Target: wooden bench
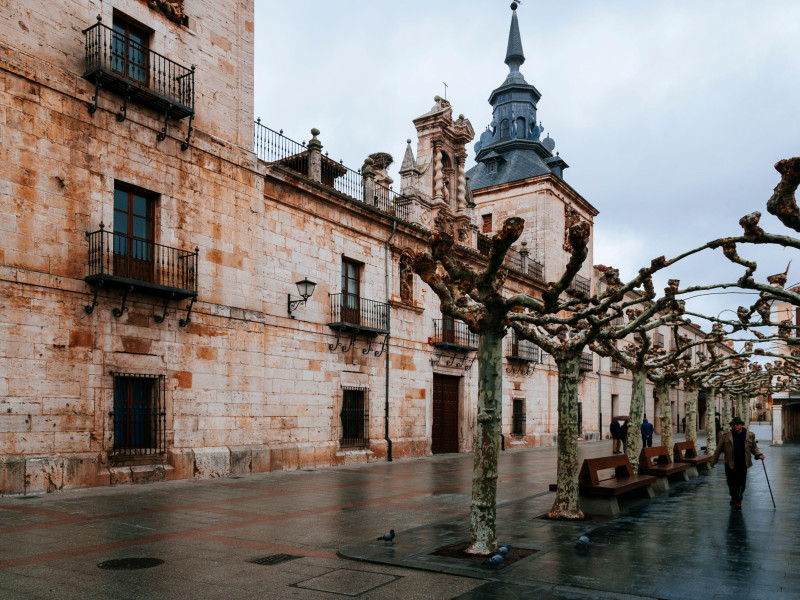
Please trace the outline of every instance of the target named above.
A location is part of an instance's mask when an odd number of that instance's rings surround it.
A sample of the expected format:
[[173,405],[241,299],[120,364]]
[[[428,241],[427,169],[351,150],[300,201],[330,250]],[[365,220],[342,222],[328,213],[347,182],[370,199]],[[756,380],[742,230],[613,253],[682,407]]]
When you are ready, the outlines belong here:
[[688,463],[698,470],[710,470],[710,463],[712,456],[709,454],[698,454],[693,443],[689,441],[675,443],[673,449],[673,461],[676,463]]
[[[584,511],[593,514],[615,515],[620,512],[618,497],[625,495],[638,490],[647,498],[651,498],[655,496],[651,486],[657,482],[657,477],[641,474],[635,474],[629,460],[625,454],[584,459],[578,477],[579,490],[582,497],[581,504]],[[550,490],[555,491],[557,486],[551,483]]]
[[670,477],[680,480],[685,481],[689,479],[687,471],[691,468],[690,464],[685,462],[677,463],[673,462],[666,446],[656,446],[642,449],[639,459],[639,474],[653,475],[657,477],[658,481],[655,487],[660,491],[665,491],[669,489],[669,481]]

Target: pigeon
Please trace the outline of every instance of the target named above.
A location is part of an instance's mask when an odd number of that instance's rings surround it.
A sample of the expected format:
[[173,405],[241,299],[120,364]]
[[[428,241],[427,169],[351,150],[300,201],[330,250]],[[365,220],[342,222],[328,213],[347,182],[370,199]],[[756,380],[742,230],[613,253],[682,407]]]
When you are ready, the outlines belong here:
[[492,556],[485,561],[482,562],[482,564],[487,565],[496,569],[502,567],[505,558],[503,554],[498,553]]
[[590,541],[587,536],[584,535],[579,538],[574,547],[578,550],[582,552],[589,552]]
[[509,544],[504,546],[500,547],[496,550],[495,549],[495,554],[501,554],[502,556],[506,556],[511,548]]
[[377,537],[377,541],[383,541],[386,543],[384,544],[392,543],[393,545],[393,540],[395,536],[395,532],[393,528],[389,532],[378,538]]

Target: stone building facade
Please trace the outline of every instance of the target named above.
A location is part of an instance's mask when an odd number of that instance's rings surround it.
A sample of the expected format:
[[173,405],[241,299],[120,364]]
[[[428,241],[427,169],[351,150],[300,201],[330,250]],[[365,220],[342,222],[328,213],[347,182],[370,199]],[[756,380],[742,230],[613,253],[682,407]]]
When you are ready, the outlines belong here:
[[[358,172],[324,158],[316,129],[309,144],[299,144],[253,120],[253,0],[182,1],[12,0],[0,17],[0,444],[0,494],[31,493],[69,488],[329,465],[473,449],[477,396],[476,339],[459,323],[443,319],[434,295],[409,271],[408,256],[425,247],[434,228],[450,229],[460,242],[463,258],[480,266],[485,248],[482,214],[526,217],[524,245],[510,254],[508,291],[536,294],[564,265],[564,230],[575,217],[590,221],[598,212],[563,180],[564,164],[543,141],[531,140],[550,170],[493,186],[470,188],[464,166],[474,129],[442,99],[414,122],[418,131],[416,158],[409,142],[401,169],[401,196],[388,190],[387,154],[373,154]],[[508,337],[502,426],[509,446],[552,444],[557,430],[556,371],[551,359]],[[602,411],[625,410],[630,384],[590,356],[581,390],[584,436],[597,437]],[[309,298],[298,297],[298,280],[317,284]]]

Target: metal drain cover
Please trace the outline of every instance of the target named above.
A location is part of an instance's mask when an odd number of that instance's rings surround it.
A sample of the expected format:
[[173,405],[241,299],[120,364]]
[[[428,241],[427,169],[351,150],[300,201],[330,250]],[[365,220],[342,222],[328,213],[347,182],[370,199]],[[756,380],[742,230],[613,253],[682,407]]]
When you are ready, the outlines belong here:
[[151,557],[132,557],[130,558],[112,559],[98,563],[98,567],[102,569],[113,570],[133,570],[151,568],[163,564],[163,560]]
[[246,562],[261,565],[273,565],[301,558],[300,556],[289,555],[285,554],[275,554],[267,556],[253,559]]

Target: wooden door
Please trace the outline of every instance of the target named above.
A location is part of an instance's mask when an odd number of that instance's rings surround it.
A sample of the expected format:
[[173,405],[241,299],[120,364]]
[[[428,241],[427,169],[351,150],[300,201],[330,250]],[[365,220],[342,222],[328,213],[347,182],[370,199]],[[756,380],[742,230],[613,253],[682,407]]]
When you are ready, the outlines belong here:
[[443,453],[458,452],[459,393],[458,391],[460,378],[434,374],[432,436],[432,453]]

